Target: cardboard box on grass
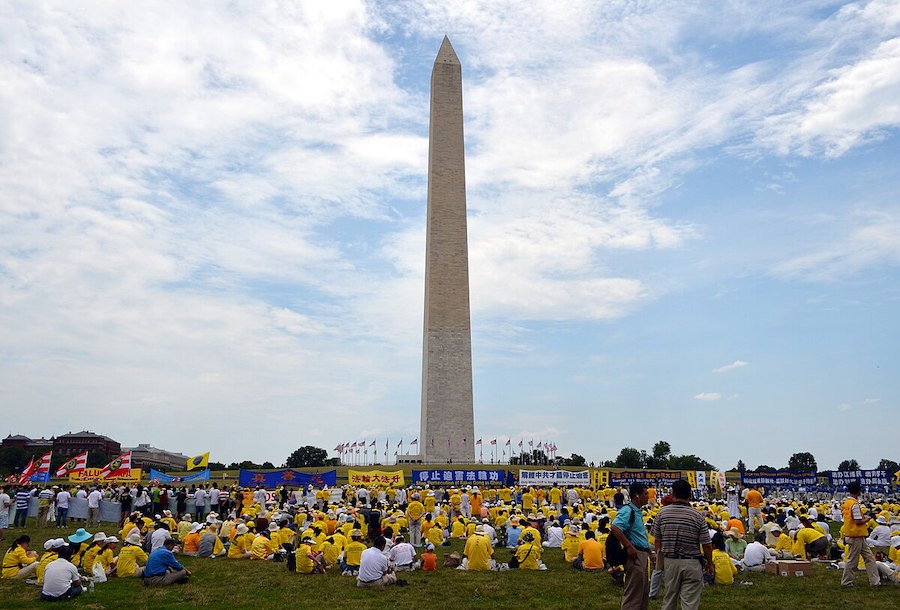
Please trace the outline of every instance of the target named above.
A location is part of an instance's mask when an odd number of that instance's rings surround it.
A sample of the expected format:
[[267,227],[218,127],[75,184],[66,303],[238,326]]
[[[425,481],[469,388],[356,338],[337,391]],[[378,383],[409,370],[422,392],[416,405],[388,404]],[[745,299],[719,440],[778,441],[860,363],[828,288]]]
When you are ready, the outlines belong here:
[[812,568],[812,563],[808,561],[792,560],[780,560],[776,562],[771,562],[766,564],[766,573],[780,575],[784,577],[801,577],[811,574]]

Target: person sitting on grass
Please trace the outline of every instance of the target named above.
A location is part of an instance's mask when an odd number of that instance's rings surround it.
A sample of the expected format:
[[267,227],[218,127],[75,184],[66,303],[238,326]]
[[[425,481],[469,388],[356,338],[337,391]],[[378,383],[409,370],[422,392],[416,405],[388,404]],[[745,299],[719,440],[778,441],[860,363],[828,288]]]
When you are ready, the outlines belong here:
[[23,534],[14,540],[12,544],[7,551],[2,562],[2,578],[7,579],[25,579],[31,577],[36,571],[39,564],[38,557],[36,552],[28,549],[31,540],[30,536]]
[[[422,571],[437,571],[437,556],[435,552],[435,546],[429,542],[425,547],[425,551],[422,555]],[[899,536],[897,540],[900,540]]]
[[143,573],[144,584],[148,586],[164,586],[174,584],[185,584],[191,576],[191,572],[178,562],[172,551],[176,544],[175,539],[166,539],[163,546],[151,552]]
[[521,537],[521,543],[514,553],[519,563],[518,569],[522,570],[533,570],[546,569],[540,561],[542,549],[540,543],[536,542],[534,535],[530,532],[526,530]]
[[116,577],[143,577],[144,565],[148,560],[148,554],[143,550],[141,538],[139,533],[133,532],[125,539],[124,544],[119,554],[116,564]]
[[202,528],[201,523],[193,522],[189,533],[182,539],[182,554],[188,556],[196,557],[199,556],[199,548],[201,536],[200,532]]
[[343,558],[340,562],[340,567],[343,575],[353,576],[358,574],[362,553],[367,549],[366,545],[362,542],[362,531],[358,529],[351,530],[351,540],[344,549]]
[[725,539],[721,532],[716,532],[712,537],[712,543],[713,547],[712,560],[715,567],[714,578],[714,584],[721,585],[734,585],[734,575],[737,574],[737,569],[731,558],[725,550]]
[[252,539],[248,539],[246,535],[249,533],[249,528],[244,523],[239,523],[235,529],[235,535],[228,548],[227,553],[227,558],[232,559],[245,559],[251,557],[250,545],[252,545]]
[[605,564],[605,547],[596,538],[596,533],[592,530],[585,531],[585,540],[579,544],[578,557],[573,562],[573,567],[580,570],[591,571],[598,571],[603,569]]
[[224,556],[226,554],[226,550],[221,540],[218,535],[218,523],[210,523],[201,534],[198,546],[198,556],[213,558]]
[[398,584],[398,579],[389,566],[388,559],[383,553],[386,543],[385,537],[379,535],[374,541],[374,546],[364,551],[361,556],[359,571],[357,579],[357,587],[367,588],[372,587],[380,587]]
[[46,566],[40,597],[44,601],[59,601],[74,598],[81,594],[83,590],[82,581],[77,568],[71,563],[70,559],[72,552],[72,548],[66,545],[59,548],[57,558]]
[[475,529],[473,535],[467,539],[463,553],[465,557],[458,569],[477,571],[486,571],[495,568],[494,554],[492,546],[484,531],[483,525],[478,524]]
[[311,536],[307,536],[302,539],[301,543],[294,552],[296,560],[296,572],[302,574],[314,574],[312,573],[324,574],[326,570],[323,554],[315,550],[315,541]]
[[270,532],[267,530],[262,530],[254,539],[251,546],[251,559],[258,560],[271,560],[276,550],[270,539]]
[[733,561],[737,562],[742,560],[747,547],[747,543],[738,529],[739,528],[734,527],[724,532],[726,537],[725,542],[726,551]]
[[767,533],[760,531],[755,534],[753,542],[747,545],[744,556],[738,566],[743,570],[757,572],[761,572],[765,571],[765,564],[775,559],[773,550],[769,549],[765,544]]
[[45,553],[40,558],[36,572],[36,584],[39,586],[43,585],[43,579],[46,567],[50,563],[59,557],[59,550],[69,545],[61,538],[47,540],[44,544]]
[[416,560],[416,551],[414,547],[406,541],[404,535],[397,535],[394,540],[394,544],[389,553],[389,560],[392,566],[395,571],[411,571],[417,569],[419,564]]

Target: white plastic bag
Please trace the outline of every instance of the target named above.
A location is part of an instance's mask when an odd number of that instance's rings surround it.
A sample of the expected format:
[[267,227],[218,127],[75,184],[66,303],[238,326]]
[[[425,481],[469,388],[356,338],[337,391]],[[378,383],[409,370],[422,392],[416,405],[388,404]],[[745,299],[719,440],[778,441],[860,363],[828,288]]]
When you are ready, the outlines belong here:
[[95,562],[93,566],[92,573],[92,579],[94,583],[103,583],[107,581],[107,576],[103,564],[99,562]]

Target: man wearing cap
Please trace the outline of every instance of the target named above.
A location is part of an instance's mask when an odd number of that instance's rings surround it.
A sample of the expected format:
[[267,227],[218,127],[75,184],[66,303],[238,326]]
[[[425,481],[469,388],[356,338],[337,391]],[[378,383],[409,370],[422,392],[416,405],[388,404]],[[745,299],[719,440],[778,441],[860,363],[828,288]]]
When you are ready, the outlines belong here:
[[706,561],[706,574],[714,576],[715,566],[712,560],[712,545],[708,526],[703,516],[690,505],[692,486],[683,478],[672,483],[673,503],[661,508],[654,521],[651,532],[654,538],[657,555],[664,557],[664,574],[665,594],[663,608],[674,609],[680,598],[682,610],[695,610],[699,607],[701,594],[704,585],[702,560]]
[[68,546],[65,540],[61,538],[47,540],[44,544],[45,551],[39,560],[36,572],[37,585],[43,585],[44,573],[48,564],[58,558],[60,549]]
[[865,542],[868,535],[867,520],[862,514],[858,499],[861,493],[861,484],[857,481],[852,481],[847,485],[848,495],[841,506],[843,522],[841,533],[845,540],[848,548],[845,565],[841,581],[841,587],[854,587],[854,574],[861,556],[863,558],[870,586],[880,586],[880,579],[873,552]]
[[[624,565],[626,578],[621,607],[624,610],[629,609],[646,610],[649,605],[649,580],[647,571],[650,553],[649,542],[640,507],[647,503],[648,495],[646,484],[634,481],[629,488],[630,502],[619,509],[611,526],[611,535],[615,535],[628,554]],[[696,513],[702,522],[702,518]]]
[[178,562],[172,551],[176,542],[172,539],[167,539],[162,547],[151,552],[148,558],[143,574],[145,586],[162,586],[187,582],[192,573]]

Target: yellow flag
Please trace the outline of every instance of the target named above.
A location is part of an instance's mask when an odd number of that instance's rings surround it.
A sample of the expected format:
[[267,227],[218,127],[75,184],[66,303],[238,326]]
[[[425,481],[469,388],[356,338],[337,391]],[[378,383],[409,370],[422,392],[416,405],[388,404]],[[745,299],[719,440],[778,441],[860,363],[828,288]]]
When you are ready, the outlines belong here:
[[210,452],[205,453],[188,459],[186,465],[187,472],[196,468],[206,468],[208,467]]
[[900,484],[900,470],[897,470],[894,475],[895,482],[896,484]]
[[692,488],[697,489],[697,480],[696,471],[687,471],[687,479]]

